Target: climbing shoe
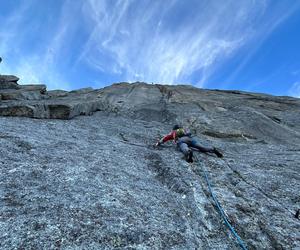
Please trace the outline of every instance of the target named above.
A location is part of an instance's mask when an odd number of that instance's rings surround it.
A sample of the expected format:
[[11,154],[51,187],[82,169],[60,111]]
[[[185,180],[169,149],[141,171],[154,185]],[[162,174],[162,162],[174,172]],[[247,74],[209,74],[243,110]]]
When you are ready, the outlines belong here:
[[191,150],[189,150],[186,156],[186,161],[190,163],[194,162],[193,161],[193,151]]
[[218,156],[216,157],[222,158],[223,156],[223,154],[214,147],[214,153]]

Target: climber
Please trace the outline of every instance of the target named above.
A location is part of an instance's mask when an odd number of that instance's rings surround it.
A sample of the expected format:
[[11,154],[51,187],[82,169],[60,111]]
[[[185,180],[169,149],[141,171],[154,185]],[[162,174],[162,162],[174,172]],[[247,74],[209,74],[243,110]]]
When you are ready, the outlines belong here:
[[213,153],[217,155],[217,157],[223,157],[222,153],[218,151],[215,147],[211,148],[207,148],[200,145],[192,136],[189,130],[185,129],[181,126],[177,125],[175,125],[172,131],[161,139],[156,143],[156,147],[170,140],[174,141],[185,156],[187,162],[193,162],[193,152],[191,148],[193,148],[197,149],[201,152],[208,153]]

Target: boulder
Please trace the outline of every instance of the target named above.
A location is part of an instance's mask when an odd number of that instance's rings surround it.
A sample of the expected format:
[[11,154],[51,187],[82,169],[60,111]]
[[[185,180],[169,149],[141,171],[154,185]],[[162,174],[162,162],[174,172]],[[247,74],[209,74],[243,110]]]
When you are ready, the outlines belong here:
[[18,86],[17,82],[19,79],[18,77],[11,75],[0,75],[0,89],[17,89],[19,88],[19,84]]

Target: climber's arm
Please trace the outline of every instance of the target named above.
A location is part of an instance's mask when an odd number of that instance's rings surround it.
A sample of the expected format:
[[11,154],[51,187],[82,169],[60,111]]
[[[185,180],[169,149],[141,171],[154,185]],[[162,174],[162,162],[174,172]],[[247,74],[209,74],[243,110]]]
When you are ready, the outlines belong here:
[[170,140],[174,140],[174,133],[175,133],[177,132],[173,131],[171,132],[159,140],[156,144],[158,146]]

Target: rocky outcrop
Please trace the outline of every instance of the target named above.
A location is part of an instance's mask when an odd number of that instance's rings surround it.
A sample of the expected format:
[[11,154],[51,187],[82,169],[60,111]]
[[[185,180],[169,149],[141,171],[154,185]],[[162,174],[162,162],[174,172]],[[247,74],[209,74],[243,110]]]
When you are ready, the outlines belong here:
[[20,79],[14,76],[0,75],[0,96],[1,104],[5,102],[2,101],[7,101],[6,103],[12,107],[13,107],[15,101],[37,100],[42,100],[46,98],[46,85],[20,85],[16,82]]
[[0,75],[0,90],[3,89],[18,89],[19,85],[18,86],[17,82],[19,79],[18,77],[10,75]]
[[[248,249],[296,249],[300,246],[299,221],[295,216],[300,206],[299,192],[300,188],[299,164],[300,160],[300,99],[234,91],[205,90],[189,86],[168,86],[139,83],[120,83],[102,89],[94,90],[89,88],[75,91],[47,91],[39,89],[40,97],[35,99],[22,98],[1,100],[0,109],[1,115],[26,117],[0,117],[0,248],[5,249],[239,249],[238,245],[219,215],[206,183],[204,170],[206,170],[216,196],[227,214],[229,220],[245,243]],[[180,123],[190,128],[192,132],[204,146],[217,146],[223,153],[225,157],[221,159],[211,155],[195,152],[197,160],[189,165],[172,143],[157,148],[153,146],[157,139],[168,132],[175,123]],[[60,118],[56,119],[28,119],[27,117],[38,118]],[[24,86],[18,85],[18,90],[24,91]]]
[[95,91],[91,88],[87,88],[79,90],[67,92],[67,91],[56,90],[47,92],[45,85],[17,85],[18,78],[11,76],[0,76],[1,83],[0,92],[0,115],[5,116],[21,116],[35,118],[42,118],[69,119],[79,115],[83,115],[90,114],[98,110],[101,110],[103,103],[98,98],[98,91]]

